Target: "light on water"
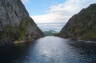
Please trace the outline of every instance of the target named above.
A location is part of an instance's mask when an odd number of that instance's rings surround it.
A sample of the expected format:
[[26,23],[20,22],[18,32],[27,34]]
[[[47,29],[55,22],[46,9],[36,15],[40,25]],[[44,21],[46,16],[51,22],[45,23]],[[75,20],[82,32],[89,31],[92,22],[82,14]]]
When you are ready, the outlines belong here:
[[[7,60],[2,63],[6,62],[4,63],[8,62],[17,63],[92,63],[96,61],[96,51],[95,47],[90,47],[88,44],[86,49],[84,46],[83,48],[84,42],[80,41],[77,41],[66,39],[61,38],[53,36],[46,36],[48,37],[41,38],[34,42],[35,43],[29,46],[31,47],[29,47],[24,51],[20,52],[22,53],[18,52],[17,52],[13,49],[12,48],[10,52],[6,52],[4,51],[7,55],[9,57],[4,57],[6,56],[3,52],[1,56],[0,54],[1,57],[0,57],[2,61],[5,60]],[[78,47],[80,46],[80,43],[82,47]],[[77,44],[78,42],[79,44],[79,45]],[[11,53],[12,57],[10,55]],[[16,58],[17,57],[19,58]]]
[[[26,62],[31,63],[88,63],[88,61],[90,62],[92,61],[87,59],[90,59],[87,57],[86,56],[87,53],[86,52],[81,54],[79,53],[82,53],[78,51],[78,48],[76,48],[70,45],[69,44],[71,40],[59,38],[60,37],[48,36],[43,38],[42,38],[36,41],[37,42],[33,45],[35,46],[31,46],[27,54],[27,58],[24,60],[25,59],[21,60],[24,62],[22,63],[28,63]],[[90,58],[91,59],[93,57]]]

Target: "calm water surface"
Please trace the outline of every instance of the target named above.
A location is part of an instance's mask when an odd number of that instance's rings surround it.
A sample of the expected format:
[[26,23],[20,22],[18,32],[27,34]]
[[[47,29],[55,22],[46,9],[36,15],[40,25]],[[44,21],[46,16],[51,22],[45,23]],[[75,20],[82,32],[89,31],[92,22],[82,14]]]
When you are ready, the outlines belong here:
[[95,45],[90,43],[89,41],[88,44],[81,42],[83,41],[78,41],[66,39],[63,39],[58,37],[52,36],[47,36],[49,37],[45,37],[38,40],[33,44],[31,45],[27,48],[26,49],[25,51],[21,52],[19,52],[22,50],[18,50],[20,51],[18,52],[17,51],[12,49],[13,50],[9,50],[12,52],[7,52],[9,53],[5,55],[4,53],[1,54],[0,52],[0,60],[1,58],[0,62],[1,61],[0,63],[9,63],[7,62],[12,63],[96,63],[96,49]]

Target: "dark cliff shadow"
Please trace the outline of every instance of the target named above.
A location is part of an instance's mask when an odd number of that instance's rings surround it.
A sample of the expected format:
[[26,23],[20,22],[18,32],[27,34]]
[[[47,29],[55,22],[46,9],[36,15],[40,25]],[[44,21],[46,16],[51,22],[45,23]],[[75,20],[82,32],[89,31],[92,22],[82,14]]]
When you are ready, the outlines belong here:
[[[74,40],[70,40],[67,42],[71,47],[72,45],[72,47],[75,51],[76,52],[78,53],[83,60],[82,59],[83,63],[85,60],[85,63],[96,63],[96,43],[94,42],[92,42],[88,41],[90,42],[86,41],[82,41]],[[81,63],[82,63],[82,62],[81,61]]]
[[[22,63],[20,62],[21,60],[19,62],[19,58],[22,59],[20,58],[27,55],[24,55],[28,52],[30,45],[32,45],[31,43],[29,46],[29,44],[25,46],[6,46],[0,47],[0,63]],[[33,42],[33,44],[34,44],[34,43]]]

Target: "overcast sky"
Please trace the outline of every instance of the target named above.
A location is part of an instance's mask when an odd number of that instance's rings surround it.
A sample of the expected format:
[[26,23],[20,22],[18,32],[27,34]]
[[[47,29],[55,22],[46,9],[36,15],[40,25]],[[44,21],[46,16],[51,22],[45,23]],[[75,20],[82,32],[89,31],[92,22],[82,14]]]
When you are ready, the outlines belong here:
[[66,23],[70,17],[77,13],[82,9],[87,7],[91,4],[96,3],[96,0],[22,0],[31,17],[33,18],[36,23]]

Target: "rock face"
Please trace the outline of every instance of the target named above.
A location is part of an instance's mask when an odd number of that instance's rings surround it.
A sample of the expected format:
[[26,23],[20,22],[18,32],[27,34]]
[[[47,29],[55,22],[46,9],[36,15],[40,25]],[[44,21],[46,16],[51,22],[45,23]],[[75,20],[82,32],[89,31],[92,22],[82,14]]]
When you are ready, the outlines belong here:
[[96,40],[96,4],[91,4],[89,7],[82,10],[77,14],[75,15],[71,18],[69,20],[62,30],[61,31],[59,35],[59,36],[67,38],[77,39],[84,40]]
[[24,40],[25,41],[26,40],[30,40],[31,41],[32,40],[43,36],[43,34],[34,22],[29,16],[29,15],[21,1],[22,0],[0,0],[0,44],[2,44],[11,43],[15,41],[19,41]]

